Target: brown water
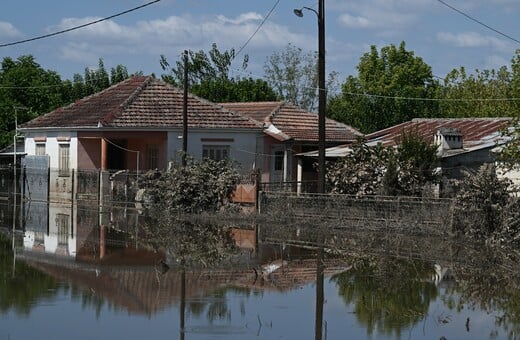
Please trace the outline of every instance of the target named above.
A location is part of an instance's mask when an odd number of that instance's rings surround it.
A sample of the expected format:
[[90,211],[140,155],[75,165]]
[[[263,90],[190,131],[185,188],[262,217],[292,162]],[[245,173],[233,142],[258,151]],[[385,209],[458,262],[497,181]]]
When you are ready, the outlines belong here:
[[[296,246],[296,241],[265,233],[272,228],[233,229],[231,234],[218,233],[209,227],[200,229],[202,234],[185,245],[188,231],[199,231],[197,224],[184,223],[181,231],[169,233],[160,230],[154,235],[148,220],[134,210],[123,208],[106,211],[84,207],[46,203],[21,209],[23,217],[14,238],[8,220],[0,237],[0,339],[327,339],[448,339],[517,339],[520,328],[520,299],[518,275],[510,270],[498,270],[497,265],[489,265],[489,256],[480,260],[473,252],[470,260],[449,263],[443,260],[399,256],[387,249],[362,256],[340,251],[333,247]],[[8,216],[9,207],[5,207],[1,216]]]

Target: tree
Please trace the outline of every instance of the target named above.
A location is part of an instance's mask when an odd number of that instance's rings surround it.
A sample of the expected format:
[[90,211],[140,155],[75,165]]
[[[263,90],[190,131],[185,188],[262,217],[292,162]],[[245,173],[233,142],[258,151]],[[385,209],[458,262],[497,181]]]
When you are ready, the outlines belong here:
[[23,55],[14,60],[9,57],[4,58],[1,64],[0,73],[0,146],[4,146],[12,141],[12,135],[9,131],[13,131],[15,127],[15,113],[19,124],[29,120],[43,113],[50,111],[63,103],[62,81],[60,77],[56,72],[48,70],[44,70],[35,60],[33,56],[29,55]]
[[327,165],[326,177],[327,187],[331,187],[333,193],[357,195],[370,195],[379,194],[381,189],[383,179],[388,161],[393,155],[393,149],[383,147],[381,144],[371,147],[365,144],[364,140],[361,139],[352,145],[352,151],[344,157],[333,163]]
[[385,147],[380,144],[369,146],[361,139],[352,145],[352,152],[328,166],[326,177],[327,184],[331,187],[334,193],[362,195],[368,195],[381,194],[386,195],[423,196],[425,184],[436,182],[437,178],[433,171],[437,164],[436,146],[430,144],[414,132],[404,132],[401,140],[397,149],[390,147]]
[[[433,78],[431,67],[424,62],[421,57],[416,57],[413,52],[406,50],[405,42],[401,42],[399,46],[392,45],[384,47],[378,52],[376,46],[371,46],[370,52],[365,53],[361,58],[357,67],[358,71],[358,77],[349,76],[343,84],[341,95],[331,98],[329,104],[328,115],[332,118],[350,125],[359,129],[363,132],[368,133],[386,128],[418,117],[431,117],[436,115],[436,103],[427,99],[434,99],[438,84]],[[409,100],[409,98],[423,98],[426,100]]]
[[477,69],[474,74],[468,75],[464,67],[452,70],[446,77],[443,85],[439,92],[439,109],[440,115],[447,117],[493,117],[508,116],[515,111],[515,101],[506,100],[514,96],[512,84],[512,74],[505,65],[497,70],[485,70],[481,71]]
[[[293,104],[309,111],[313,111],[317,108],[318,92],[318,80],[317,57],[317,52],[310,52],[304,53],[302,49],[298,48],[289,43],[283,51],[273,53],[264,65],[265,78],[280,99]],[[327,88],[332,87],[335,83],[337,76],[336,72],[329,73]]]
[[424,139],[416,131],[402,132],[401,140],[397,149],[398,183],[398,194],[410,196],[423,196],[424,186],[429,183],[435,183],[438,179],[434,171],[438,163],[437,150],[437,146]]
[[492,237],[492,235],[501,229],[504,219],[504,213],[510,199],[509,191],[508,190],[511,184],[509,180],[505,179],[499,179],[496,174],[495,166],[488,164],[482,166],[477,174],[473,174],[467,173],[463,181],[461,182],[460,189],[456,197],[456,220],[455,227],[458,232],[468,237],[480,239],[486,239]]
[[277,98],[272,88],[271,89],[265,80],[248,78],[204,80],[199,84],[193,85],[189,91],[201,97],[213,102],[243,102],[266,101],[275,101]]
[[[190,92],[201,97],[214,102],[236,102],[259,101],[269,101],[276,100],[276,96],[274,92],[265,81],[248,77],[230,77],[231,66],[236,56],[234,48],[222,52],[218,49],[217,44],[213,43],[210,51],[206,53],[205,51],[201,50],[197,52],[189,51],[187,64]],[[169,71],[169,74],[164,74],[161,76],[163,80],[177,86],[183,86],[184,70],[184,63],[182,59],[176,61],[174,67],[171,67],[165,56],[161,54],[160,64],[163,70]],[[242,71],[247,68],[249,58],[246,54],[242,60]]]

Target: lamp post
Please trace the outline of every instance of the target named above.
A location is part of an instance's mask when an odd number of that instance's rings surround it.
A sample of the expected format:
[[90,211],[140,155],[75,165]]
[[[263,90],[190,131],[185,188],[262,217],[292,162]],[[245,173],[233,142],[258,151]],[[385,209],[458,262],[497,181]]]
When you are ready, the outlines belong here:
[[309,7],[303,7],[299,9],[294,9],[294,14],[299,17],[303,17],[303,9],[309,10],[315,13],[318,19],[318,94],[319,98],[318,107],[318,193],[325,193],[325,145],[326,141],[325,135],[326,131],[325,129],[326,99],[325,70],[325,17],[324,0],[319,0],[318,11]]

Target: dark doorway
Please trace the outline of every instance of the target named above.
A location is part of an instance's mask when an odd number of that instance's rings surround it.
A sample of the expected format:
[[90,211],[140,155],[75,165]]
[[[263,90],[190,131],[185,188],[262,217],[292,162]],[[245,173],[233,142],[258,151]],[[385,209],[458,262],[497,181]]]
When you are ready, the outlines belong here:
[[107,155],[107,168],[110,170],[117,170],[126,169],[126,152],[125,150],[127,146],[127,140],[111,140],[108,142]]

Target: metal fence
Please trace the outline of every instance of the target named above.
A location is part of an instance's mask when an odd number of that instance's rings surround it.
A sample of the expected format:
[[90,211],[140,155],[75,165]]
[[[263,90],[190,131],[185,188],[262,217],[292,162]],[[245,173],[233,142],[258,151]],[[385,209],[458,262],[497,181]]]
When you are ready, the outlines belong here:
[[259,209],[262,215],[270,217],[279,221],[284,221],[288,225],[323,225],[328,224],[336,228],[360,229],[364,230],[385,228],[385,230],[395,229],[399,231],[414,232],[419,232],[431,235],[449,233],[452,226],[454,201],[450,199],[442,199],[407,197],[377,196],[327,195],[282,193],[278,192],[261,192],[260,196]]

